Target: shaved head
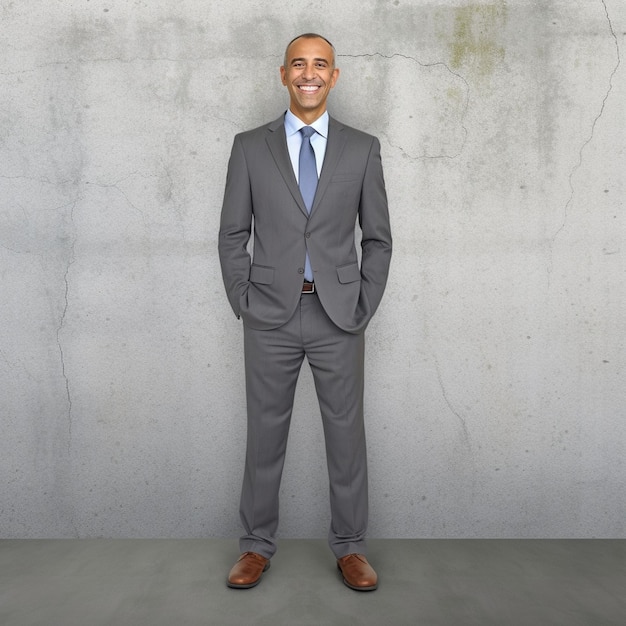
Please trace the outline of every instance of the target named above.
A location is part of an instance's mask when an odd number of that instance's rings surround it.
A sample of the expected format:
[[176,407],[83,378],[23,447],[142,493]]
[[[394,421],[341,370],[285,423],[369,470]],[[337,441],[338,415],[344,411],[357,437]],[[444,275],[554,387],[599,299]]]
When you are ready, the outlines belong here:
[[301,38],[306,39],[313,39],[317,38],[321,39],[327,43],[331,48],[333,54],[332,61],[332,67],[336,66],[335,65],[335,59],[336,53],[334,45],[330,41],[324,37],[318,34],[314,33],[305,33],[295,37],[295,38],[290,41],[285,50],[283,66],[287,67],[288,63],[288,52],[291,45],[296,41]]

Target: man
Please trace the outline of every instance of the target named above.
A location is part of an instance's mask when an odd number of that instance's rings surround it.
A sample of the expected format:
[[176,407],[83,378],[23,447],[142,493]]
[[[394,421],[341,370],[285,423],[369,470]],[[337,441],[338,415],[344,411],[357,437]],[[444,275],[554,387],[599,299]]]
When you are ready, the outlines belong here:
[[[346,586],[365,591],[377,589],[377,575],[365,557],[368,508],[366,450],[363,415],[364,331],[382,298],[391,259],[391,235],[378,139],[329,118],[326,101],[339,76],[332,44],[317,34],[303,34],[288,44],[280,74],[290,96],[289,110],[276,121],[235,137],[229,164],[219,233],[219,254],[227,296],[236,315],[243,319],[248,428],[246,457],[240,509],[245,535],[240,538],[241,556],[228,575],[228,587],[246,589],[257,585],[276,550],[275,534],[278,524],[279,490],[297,379],[305,355],[313,374],[323,422],[330,487],[331,522],[328,541]],[[362,232],[360,268],[355,247],[355,224],[358,219]],[[254,227],[252,259],[246,249]]]

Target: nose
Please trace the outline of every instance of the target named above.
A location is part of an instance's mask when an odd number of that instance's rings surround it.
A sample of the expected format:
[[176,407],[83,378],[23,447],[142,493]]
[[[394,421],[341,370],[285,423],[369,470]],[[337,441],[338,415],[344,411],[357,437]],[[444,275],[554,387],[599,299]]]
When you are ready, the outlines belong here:
[[312,63],[311,64],[307,64],[303,72],[302,77],[306,80],[310,80],[314,79],[316,75],[316,70],[315,65],[316,64]]

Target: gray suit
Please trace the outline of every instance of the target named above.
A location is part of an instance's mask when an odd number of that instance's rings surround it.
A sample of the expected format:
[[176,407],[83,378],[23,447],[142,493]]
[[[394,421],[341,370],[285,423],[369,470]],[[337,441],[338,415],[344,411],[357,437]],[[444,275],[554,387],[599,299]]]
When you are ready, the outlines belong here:
[[[323,420],[330,482],[331,515],[330,544],[337,558],[355,552],[364,553],[364,539],[367,523],[367,478],[363,413],[363,332],[379,304],[386,284],[391,255],[391,235],[378,139],[330,118],[326,152],[313,205],[309,216],[300,193],[288,153],[283,116],[273,122],[235,137],[229,164],[219,235],[219,253],[226,292],[234,313],[244,321],[248,431],[246,463],[241,502],[241,517],[247,533],[241,540],[242,551],[250,550],[270,558],[276,549],[273,537],[278,523],[278,494],[297,377],[304,355],[311,365]],[[316,294],[302,294],[305,255],[307,250],[313,267]],[[360,268],[355,245],[355,224],[358,219],[362,231]],[[253,259],[245,249],[254,228]]]

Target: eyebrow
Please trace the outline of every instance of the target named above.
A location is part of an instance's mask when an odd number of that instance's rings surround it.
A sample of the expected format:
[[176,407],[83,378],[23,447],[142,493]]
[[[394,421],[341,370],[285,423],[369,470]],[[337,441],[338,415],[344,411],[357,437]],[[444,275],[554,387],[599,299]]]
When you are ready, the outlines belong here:
[[[303,57],[298,57],[300,58],[295,58],[291,60],[290,64],[292,64],[296,62],[304,61],[308,60],[307,59]],[[315,58],[312,60],[320,62],[319,61],[329,64],[328,60],[324,58]]]

